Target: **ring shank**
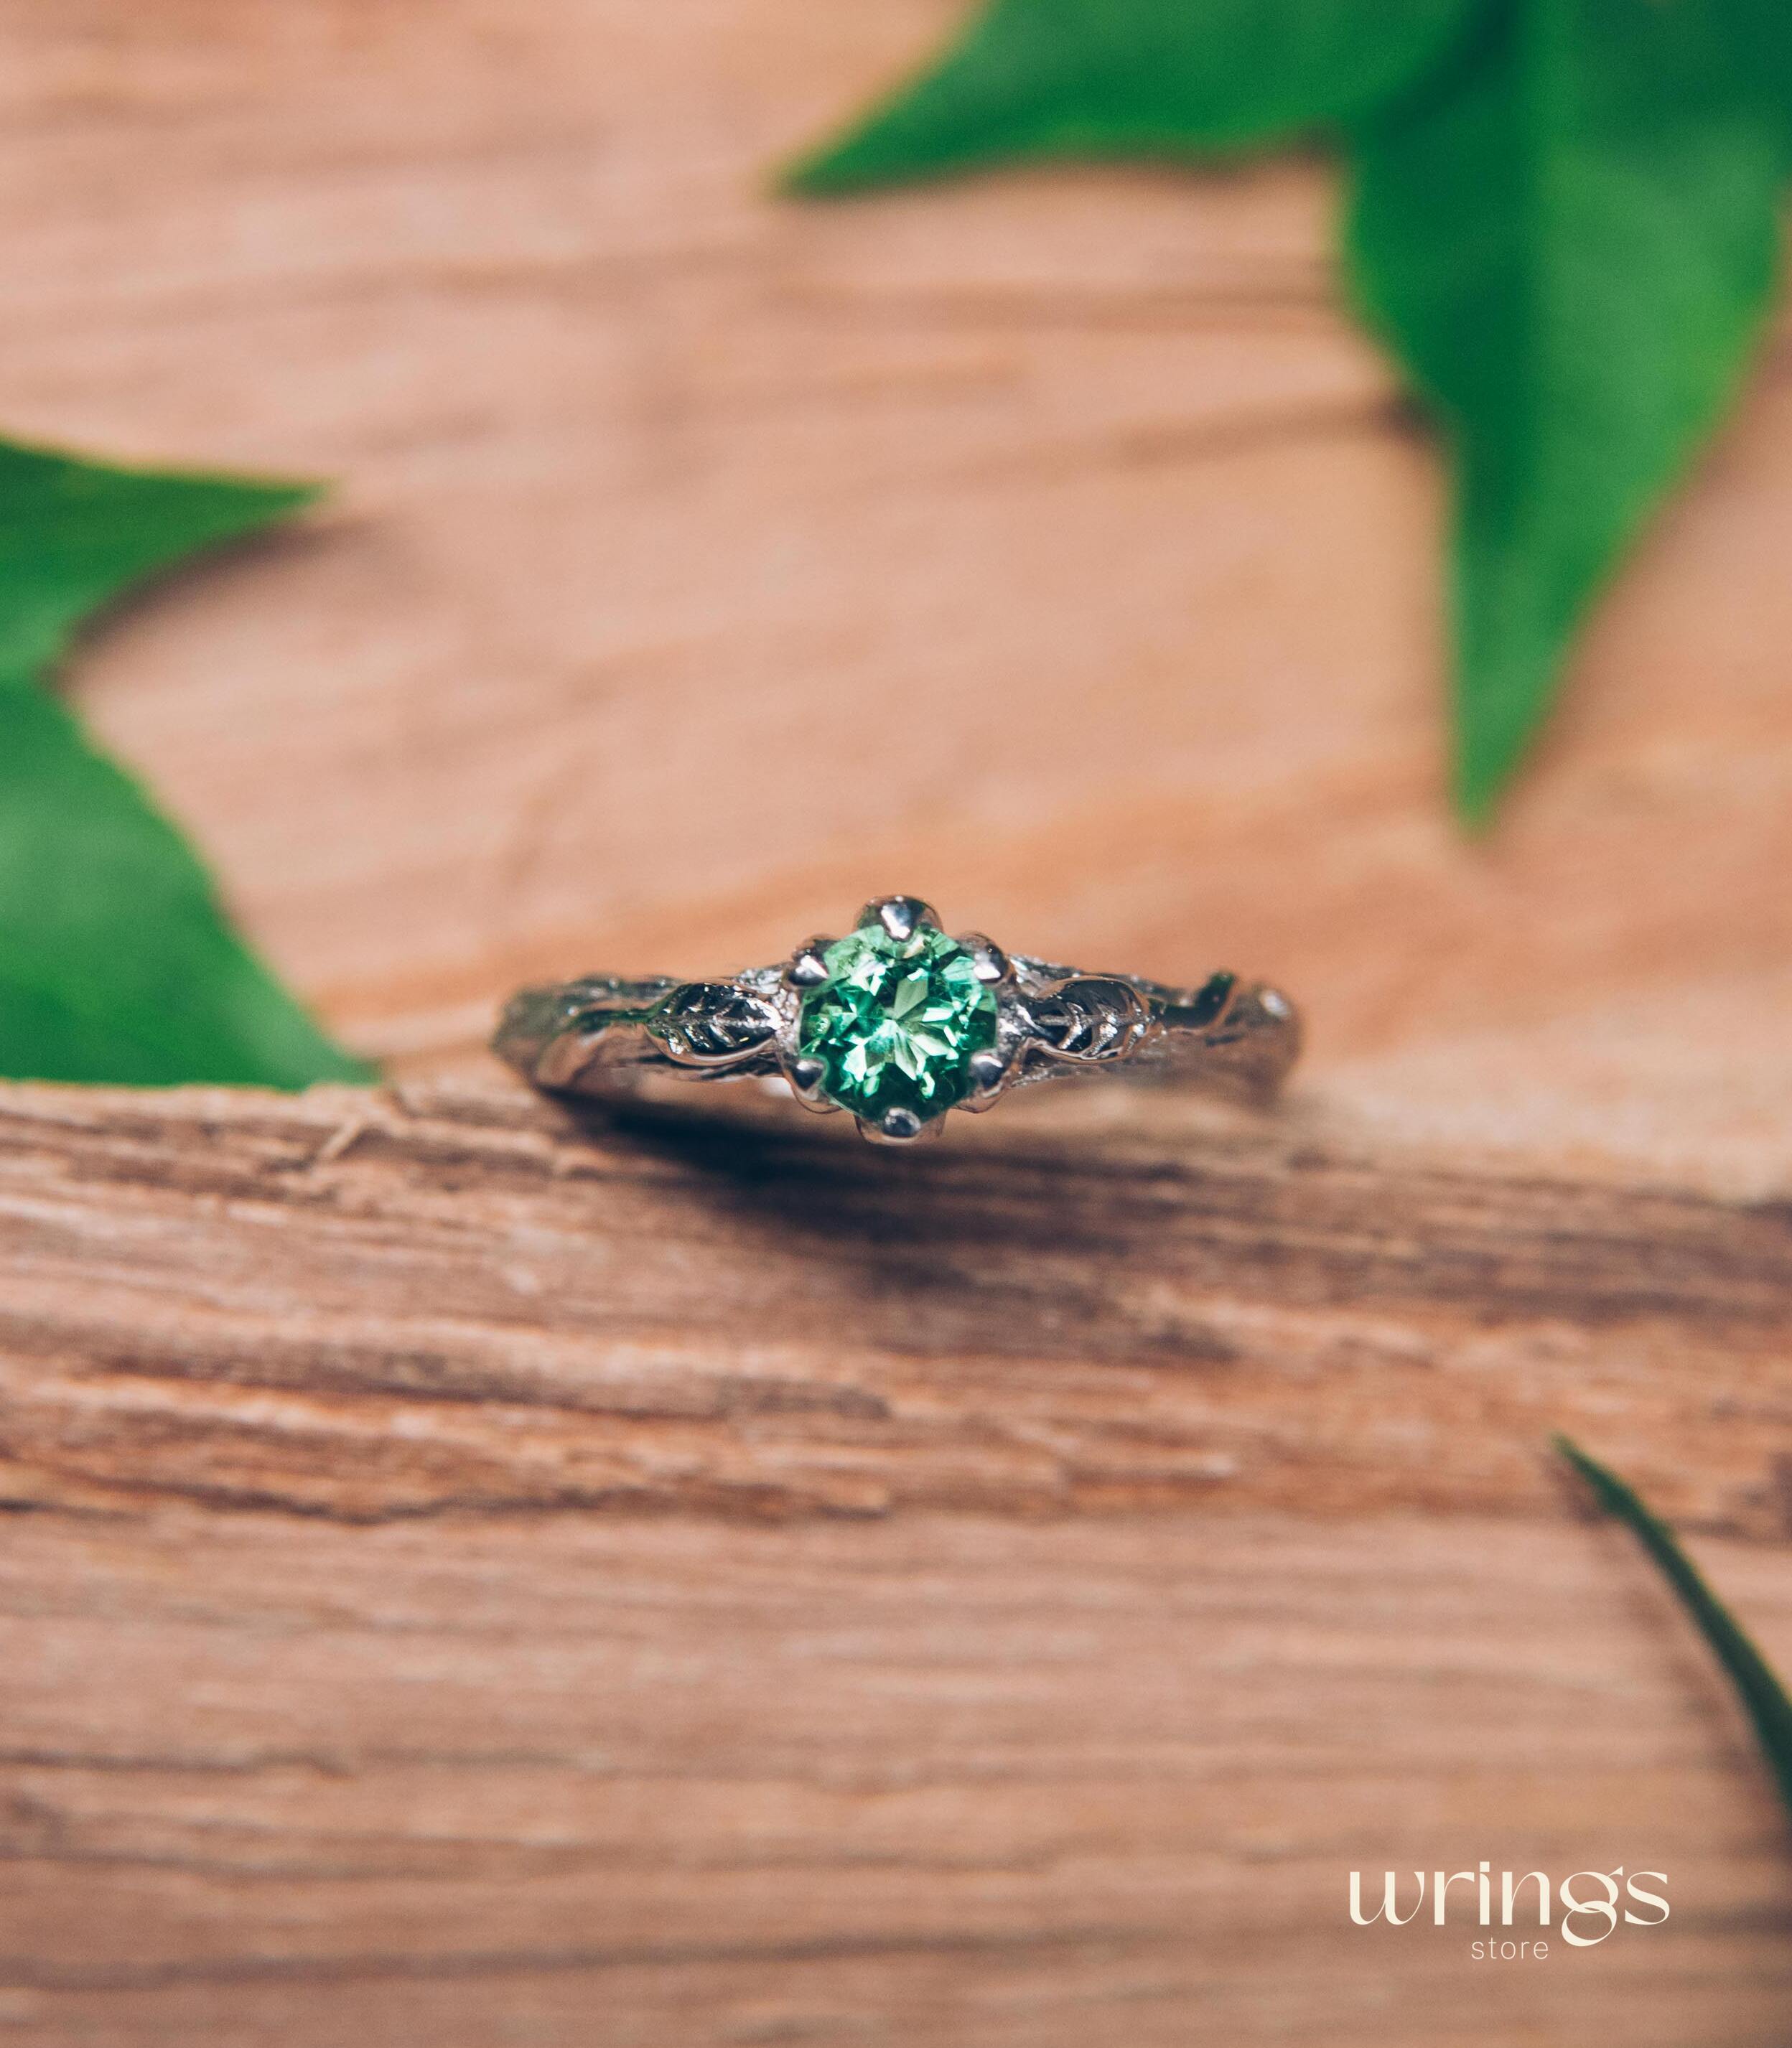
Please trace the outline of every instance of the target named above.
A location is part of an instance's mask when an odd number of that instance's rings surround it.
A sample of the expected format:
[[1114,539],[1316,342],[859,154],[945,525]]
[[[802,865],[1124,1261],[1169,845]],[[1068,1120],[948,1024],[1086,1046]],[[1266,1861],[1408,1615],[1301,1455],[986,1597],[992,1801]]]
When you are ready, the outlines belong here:
[[526,1079],[544,1089],[595,1095],[610,1093],[606,1080],[626,1086],[626,1069],[673,1066],[646,1027],[661,1002],[681,983],[666,976],[634,979],[594,975],[566,983],[523,989],[506,1006],[491,1049]]
[[1157,1027],[1118,1076],[1136,1081],[1200,1087],[1206,1090],[1261,1100],[1274,1094],[1299,1057],[1302,1040],[1301,1022],[1295,1007],[1280,991],[1265,983],[1240,983],[1227,976],[1231,986],[1217,1014],[1210,1014],[1216,977],[1198,989],[1178,989],[1132,977],[1124,977],[1145,999]]

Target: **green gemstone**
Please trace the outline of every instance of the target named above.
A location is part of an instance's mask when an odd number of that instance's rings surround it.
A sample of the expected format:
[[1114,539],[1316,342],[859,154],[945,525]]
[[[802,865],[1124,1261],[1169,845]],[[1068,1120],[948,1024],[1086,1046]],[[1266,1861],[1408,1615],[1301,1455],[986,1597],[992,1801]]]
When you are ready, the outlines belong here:
[[961,1100],[969,1088],[968,1063],[974,1054],[995,1043],[998,1007],[992,991],[978,979],[972,953],[937,929],[924,925],[900,940],[876,923],[865,925],[826,948],[828,979],[804,995],[799,1034],[801,1049],[826,1063],[823,1089],[832,1100],[867,1120],[879,1122],[891,1108],[902,1107],[926,1120]]

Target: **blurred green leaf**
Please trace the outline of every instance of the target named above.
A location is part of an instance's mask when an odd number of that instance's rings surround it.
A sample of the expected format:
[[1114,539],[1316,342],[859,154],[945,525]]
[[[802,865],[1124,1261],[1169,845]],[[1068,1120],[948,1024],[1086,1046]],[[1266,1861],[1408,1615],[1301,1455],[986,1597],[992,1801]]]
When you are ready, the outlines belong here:
[[209,1081],[297,1087],[324,1079],[364,1079],[366,1069],[328,1042],[231,930],[200,863],[130,779],[94,751],[71,714],[43,685],[86,618],[146,578],[202,550],[250,533],[310,501],[309,488],[111,468],[0,443],[0,1075],[14,1078],[153,1084]]
[[1272,144],[1352,121],[1422,76],[1464,25],[1474,0],[995,0],[942,59],[840,138],[799,161],[786,176],[791,189],[816,195],[931,176],[1018,158],[1054,156],[1189,157]]
[[1363,129],[1350,248],[1361,297],[1442,418],[1457,462],[1453,594],[1457,650],[1456,789],[1465,816],[1482,819],[1548,711],[1588,605],[1734,396],[1771,306],[1778,251],[1783,125],[1756,89],[1759,52],[1727,21],[1722,0],[1521,0],[1494,7],[1480,39],[1433,87]]
[[1588,1484],[1604,1508],[1627,1526],[1656,1562],[1726,1671],[1753,1724],[1789,1811],[1792,1813],[1792,1701],[1775,1674],[1666,1527],[1627,1484],[1565,1437],[1556,1438],[1558,1453]]
[[1348,253],[1359,297],[1440,417],[1456,463],[1453,615],[1456,643],[1456,795],[1465,819],[1484,820],[1548,713],[1592,603],[1736,391],[1771,303],[1778,258],[1777,194],[1792,160],[1792,0],[992,0],[940,62],[789,174],[794,190],[829,193],[1041,155],[1199,158],[1334,130],[1357,161]]

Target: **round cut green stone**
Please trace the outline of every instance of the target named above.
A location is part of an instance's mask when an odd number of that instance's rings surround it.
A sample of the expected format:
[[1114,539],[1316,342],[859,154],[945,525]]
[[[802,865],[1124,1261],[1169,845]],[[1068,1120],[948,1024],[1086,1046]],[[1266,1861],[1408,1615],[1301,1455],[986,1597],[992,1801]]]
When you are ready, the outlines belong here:
[[824,1090],[833,1101],[874,1123],[894,1107],[906,1108],[924,1119],[937,1115],[962,1099],[969,1088],[968,1061],[995,1041],[997,1007],[994,993],[978,977],[972,954],[932,926],[917,926],[906,939],[895,938],[880,924],[867,924],[829,946],[824,955],[828,979],[804,995],[799,1034],[801,1049],[826,1063]]

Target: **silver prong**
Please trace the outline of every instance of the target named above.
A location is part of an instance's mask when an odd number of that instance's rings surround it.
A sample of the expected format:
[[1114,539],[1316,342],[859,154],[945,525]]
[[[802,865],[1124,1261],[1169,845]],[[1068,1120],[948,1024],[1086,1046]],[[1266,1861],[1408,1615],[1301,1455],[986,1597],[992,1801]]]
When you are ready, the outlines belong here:
[[785,968],[785,979],[789,985],[801,989],[817,987],[828,979],[829,971],[825,959],[826,952],[833,941],[825,936],[817,936],[796,951]]
[[943,1115],[926,1123],[911,1109],[898,1106],[887,1109],[876,1123],[863,1118],[857,1119],[859,1135],[874,1142],[887,1145],[906,1145],[939,1134],[944,1120]]
[[1007,1076],[1007,1065],[1001,1053],[991,1049],[984,1049],[973,1054],[968,1063],[968,1071],[974,1091],[979,1095],[987,1096],[999,1089]]
[[960,935],[956,942],[972,955],[977,979],[988,985],[1000,983],[1010,972],[1010,961],[1002,949],[983,934],[974,933]]
[[821,1085],[826,1076],[826,1064],[821,1058],[812,1054],[798,1054],[788,1061],[785,1070],[789,1085],[799,1099],[813,1106]]
[[900,941],[907,941],[919,926],[938,927],[937,913],[924,900],[906,895],[894,895],[867,902],[860,913],[860,925],[879,921],[890,937]]

